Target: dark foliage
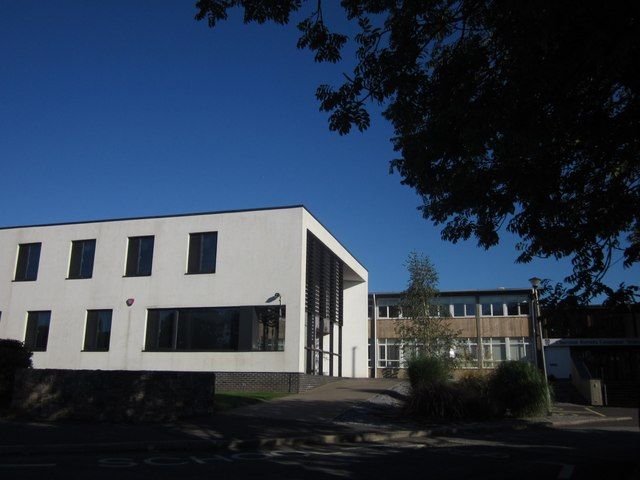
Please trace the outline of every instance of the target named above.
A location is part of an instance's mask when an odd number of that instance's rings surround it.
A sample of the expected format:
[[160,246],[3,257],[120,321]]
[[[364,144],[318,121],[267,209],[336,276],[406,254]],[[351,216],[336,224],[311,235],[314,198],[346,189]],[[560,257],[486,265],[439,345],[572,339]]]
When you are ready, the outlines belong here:
[[[354,126],[361,130],[369,127],[368,101],[385,105],[384,115],[394,126],[393,144],[399,155],[390,165],[422,198],[424,217],[443,227],[442,238],[453,242],[474,237],[484,249],[497,244],[503,228],[520,237],[518,262],[527,262],[536,257],[571,258],[574,270],[566,280],[574,286],[572,292],[587,297],[604,292],[603,275],[618,256],[628,267],[640,261],[640,73],[640,2],[507,2],[495,0],[433,0],[413,1],[341,0],[347,18],[358,23],[356,67],[339,88],[321,84],[316,93],[322,111],[330,112],[329,128],[345,135]],[[196,3],[198,20],[207,19],[211,26],[226,18],[228,8],[242,7],[245,21],[288,23],[290,14],[302,8],[302,0],[201,0]],[[311,14],[298,25],[302,35],[297,46],[313,50],[317,61],[337,62],[347,37],[330,31],[322,15],[321,1],[309,2]]]
[[429,382],[421,382],[411,389],[411,393],[408,398],[405,407],[408,413],[413,416],[429,420],[441,421],[462,420],[465,416],[465,409],[463,397],[459,388],[454,382],[431,381]]
[[8,339],[0,339],[0,406],[8,406],[11,401],[14,379],[16,370],[20,368],[31,368],[32,364],[31,358],[32,354],[20,341]]
[[462,397],[464,408],[464,415],[466,419],[473,420],[486,420],[499,417],[502,413],[492,398],[490,384],[491,376],[474,372],[469,372],[462,377],[458,382],[458,387]]
[[544,377],[534,365],[526,362],[508,361],[500,364],[493,374],[489,383],[490,392],[496,407],[515,417],[540,415],[546,413],[550,407],[547,394],[547,387]]
[[443,359],[438,357],[418,357],[409,360],[407,363],[407,372],[412,388],[417,389],[421,384],[444,383],[449,381],[451,377],[451,367],[450,363]]
[[415,385],[412,381],[412,388],[406,404],[406,410],[410,415],[432,421],[460,421],[465,420],[474,421],[494,419],[504,415],[504,411],[497,407],[491,393],[489,376],[469,373],[458,381],[444,380],[433,374],[433,380],[418,381]]
[[639,289],[634,286],[628,286],[623,283],[615,290],[607,287],[605,291],[607,299],[601,306],[588,305],[585,299],[573,294],[562,285],[558,284],[551,286],[548,281],[544,281],[540,290],[542,311],[543,326],[546,337],[555,337],[616,338],[639,334],[635,319],[640,318]]

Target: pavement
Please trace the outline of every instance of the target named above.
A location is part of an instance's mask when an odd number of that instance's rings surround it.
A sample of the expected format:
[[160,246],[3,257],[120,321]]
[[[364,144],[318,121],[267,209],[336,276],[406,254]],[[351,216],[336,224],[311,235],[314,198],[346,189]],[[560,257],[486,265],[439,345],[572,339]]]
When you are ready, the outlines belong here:
[[227,412],[170,424],[127,424],[9,421],[0,419],[0,456],[119,452],[154,452],[184,450],[192,451],[237,450],[290,447],[302,445],[324,445],[349,442],[389,441],[401,438],[423,438],[474,432],[514,431],[534,427],[561,427],[598,424],[638,428],[637,412],[630,409],[597,409],[569,404],[557,404],[551,416],[544,419],[527,419],[467,424],[425,425],[406,420],[401,414],[402,401],[407,392],[407,382],[390,379],[345,379],[322,386],[301,394],[284,397],[265,403],[240,408]]

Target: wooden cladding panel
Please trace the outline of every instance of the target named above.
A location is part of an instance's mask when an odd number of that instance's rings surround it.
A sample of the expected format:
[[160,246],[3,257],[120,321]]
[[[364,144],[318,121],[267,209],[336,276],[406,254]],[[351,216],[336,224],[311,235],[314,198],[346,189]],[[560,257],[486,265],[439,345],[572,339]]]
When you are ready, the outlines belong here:
[[[529,317],[481,317],[481,321],[482,337],[527,337],[531,335],[530,328],[530,321]],[[476,322],[476,317],[452,317],[447,319],[454,331],[460,330],[459,337],[464,338],[477,337]],[[397,338],[398,336],[395,331],[396,322],[403,320],[389,319],[378,319],[377,324],[377,336],[379,339],[388,338]]]

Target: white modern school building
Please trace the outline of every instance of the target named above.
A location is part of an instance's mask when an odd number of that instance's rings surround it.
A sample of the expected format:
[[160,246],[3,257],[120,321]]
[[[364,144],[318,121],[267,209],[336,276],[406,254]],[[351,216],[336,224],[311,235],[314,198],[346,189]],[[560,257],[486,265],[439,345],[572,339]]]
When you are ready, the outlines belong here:
[[288,372],[329,376],[367,377],[367,312],[368,272],[303,205],[274,208],[2,228],[0,234],[0,337],[24,341],[33,351],[35,368],[241,372]]

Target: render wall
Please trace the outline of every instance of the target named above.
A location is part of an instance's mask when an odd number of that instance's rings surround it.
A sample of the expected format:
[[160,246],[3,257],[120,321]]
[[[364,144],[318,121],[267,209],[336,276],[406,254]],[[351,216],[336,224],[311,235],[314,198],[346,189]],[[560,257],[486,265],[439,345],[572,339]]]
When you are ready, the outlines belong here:
[[[263,372],[303,372],[300,355],[303,332],[304,289],[303,208],[282,209],[37,227],[0,230],[0,338],[25,339],[27,311],[52,310],[47,352],[34,352],[33,360],[36,368],[72,369],[234,371]],[[276,292],[280,293],[287,312],[284,352],[144,352],[144,345],[147,308],[239,306],[263,305]],[[218,231],[216,274],[186,275],[189,232]],[[87,309],[113,309],[110,348],[108,352],[82,352]],[[148,277],[124,277],[128,236],[155,235],[152,275]],[[93,275],[91,279],[67,280],[71,243],[75,240],[97,238]],[[32,282],[13,282],[18,243],[42,242],[38,279]],[[129,298],[135,299],[133,306],[127,307],[125,302]]]

